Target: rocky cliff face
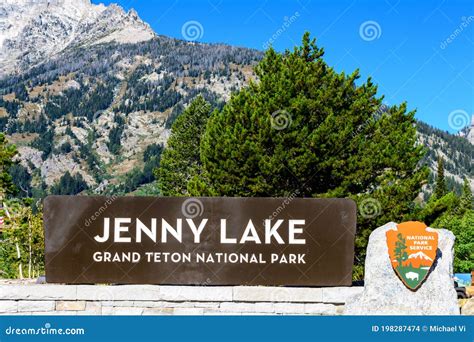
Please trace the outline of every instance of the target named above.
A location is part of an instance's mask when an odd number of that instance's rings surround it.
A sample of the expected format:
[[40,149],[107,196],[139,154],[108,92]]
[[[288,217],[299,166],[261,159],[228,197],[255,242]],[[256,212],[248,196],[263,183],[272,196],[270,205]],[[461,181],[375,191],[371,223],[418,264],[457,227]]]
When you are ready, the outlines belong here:
[[417,126],[418,132],[418,142],[426,147],[426,154],[423,163],[429,167],[431,171],[431,175],[428,184],[423,191],[427,194],[434,190],[434,176],[437,171],[437,163],[438,157],[443,157],[445,168],[445,176],[449,188],[460,192],[464,178],[468,179],[474,192],[474,165],[473,161],[474,153],[474,145],[468,140],[466,135],[452,134],[432,127],[420,121]]
[[466,138],[470,143],[474,145],[474,117],[473,115],[470,126],[467,127],[459,132],[459,135],[462,137]]
[[153,30],[139,18],[135,11],[126,12],[120,7],[116,5],[105,6],[91,4],[89,0],[4,0],[0,5],[0,75],[5,75],[11,73],[20,73],[51,58],[68,49],[80,46],[88,46],[105,42],[132,43],[149,40],[155,36]]

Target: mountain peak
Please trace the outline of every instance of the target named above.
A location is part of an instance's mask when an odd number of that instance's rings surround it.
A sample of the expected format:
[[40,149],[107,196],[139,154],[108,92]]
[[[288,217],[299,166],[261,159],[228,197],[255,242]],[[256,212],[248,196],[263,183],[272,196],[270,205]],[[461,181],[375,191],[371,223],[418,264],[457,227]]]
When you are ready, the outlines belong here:
[[129,10],[128,15],[131,18],[135,19],[139,19],[139,16],[135,9],[133,9],[133,8]]
[[0,5],[0,12],[5,14],[0,23],[0,78],[11,73],[17,73],[42,63],[72,47],[93,45],[110,42],[123,43],[135,43],[151,39],[156,36],[152,29],[140,19],[136,11],[130,10],[127,14],[120,5],[112,4],[108,6],[91,4],[90,0],[4,0]]
[[106,7],[108,12],[119,12],[120,14],[124,14],[125,12],[123,8],[117,4],[115,3],[113,3]]
[[431,258],[421,251],[420,252],[414,253],[409,255],[408,259],[420,259],[432,261],[433,259]]

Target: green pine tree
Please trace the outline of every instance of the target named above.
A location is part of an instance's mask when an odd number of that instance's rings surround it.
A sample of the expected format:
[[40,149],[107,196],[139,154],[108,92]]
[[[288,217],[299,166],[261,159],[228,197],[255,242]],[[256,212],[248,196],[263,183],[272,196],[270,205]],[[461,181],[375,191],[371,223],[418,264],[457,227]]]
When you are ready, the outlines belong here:
[[85,190],[87,190],[88,186],[80,173],[77,173],[73,176],[68,170],[59,180],[58,182],[51,187],[51,194],[58,195],[75,195]]
[[438,199],[443,197],[443,196],[447,194],[447,189],[446,182],[444,174],[444,162],[443,158],[439,155],[438,160],[437,175],[435,187],[434,194]]
[[221,111],[212,114],[202,138],[200,156],[202,167],[198,176],[194,175],[190,181],[193,195],[246,196],[286,196],[296,192],[302,197],[351,197],[359,201],[369,196],[375,199],[380,205],[379,215],[369,217],[359,216],[359,230],[356,240],[356,253],[359,275],[363,265],[368,236],[373,229],[390,221],[402,221],[412,211],[413,201],[421,189],[422,182],[427,176],[426,170],[417,166],[423,155],[422,147],[416,145],[416,133],[414,112],[407,112],[405,104],[389,107],[382,104],[383,98],[377,97],[377,88],[370,79],[357,86],[358,70],[350,74],[338,73],[323,61],[323,52],[306,32],[301,46],[280,55],[271,48],[256,68],[259,81],[250,83],[247,87],[234,94]]
[[467,210],[461,215],[458,213],[455,214],[447,213],[440,217],[433,225],[435,227],[448,229],[455,235],[456,239],[454,246],[454,252],[455,256],[453,265],[454,267],[454,272],[459,273],[470,273],[474,268],[474,210]]
[[381,185],[387,178],[403,180],[411,178],[417,171],[416,165],[422,154],[421,148],[415,146],[414,112],[406,113],[406,105],[394,106],[382,112],[382,98],[376,98],[377,87],[370,80],[357,87],[354,82],[359,78],[358,70],[349,75],[337,73],[323,61],[323,51],[305,34],[302,46],[282,55],[270,49],[256,69],[259,80],[232,97],[222,111],[211,117],[201,144],[202,162],[210,180],[208,188],[211,193],[229,196],[275,196],[284,195],[298,189],[303,196],[346,196],[362,193]]
[[165,196],[185,196],[190,194],[188,184],[191,178],[201,173],[201,165],[199,151],[200,141],[211,111],[211,105],[205,101],[203,97],[198,96],[175,121],[171,129],[172,132],[167,144],[168,144],[162,155],[159,169],[155,170],[155,173],[161,193]]
[[473,204],[473,198],[471,189],[470,184],[467,178],[464,178],[462,193],[460,197],[459,206],[460,212],[463,213],[468,210],[472,210],[474,209]]
[[429,226],[433,227],[437,227],[436,222],[441,216],[448,214],[454,214],[459,211],[459,198],[454,192],[450,192],[438,199],[435,195],[431,196],[427,203],[417,215],[414,219],[422,221]]
[[8,143],[7,139],[3,133],[0,133],[0,199],[8,195],[16,193],[17,190],[13,182],[12,177],[10,174],[10,167],[14,164],[13,159],[17,152],[16,146]]
[[403,261],[407,260],[408,256],[407,252],[406,251],[407,245],[406,247],[406,242],[401,233],[400,232],[397,236],[397,240],[395,244],[395,248],[394,253],[396,259],[398,263],[398,267],[404,266],[403,265]]

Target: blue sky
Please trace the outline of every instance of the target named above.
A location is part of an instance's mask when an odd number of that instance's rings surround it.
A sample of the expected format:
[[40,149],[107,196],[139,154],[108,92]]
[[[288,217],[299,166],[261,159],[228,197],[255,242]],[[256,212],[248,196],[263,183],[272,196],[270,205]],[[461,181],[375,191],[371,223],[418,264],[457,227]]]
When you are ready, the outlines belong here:
[[443,130],[454,132],[470,121],[474,111],[474,0],[277,0],[273,1],[265,0],[129,0],[101,1],[93,0],[94,3],[117,3],[127,9],[134,8],[143,20],[149,23],[158,34],[184,39],[182,29],[185,24],[197,27],[201,42],[218,42],[263,50],[271,38],[276,49],[282,51],[299,43],[304,32],[308,30],[325,50],[325,57],[328,63],[339,71],[351,72],[359,67],[363,79],[371,76],[379,86],[379,93],[385,95],[385,103],[393,105],[407,100],[409,109],[417,109],[416,117]]

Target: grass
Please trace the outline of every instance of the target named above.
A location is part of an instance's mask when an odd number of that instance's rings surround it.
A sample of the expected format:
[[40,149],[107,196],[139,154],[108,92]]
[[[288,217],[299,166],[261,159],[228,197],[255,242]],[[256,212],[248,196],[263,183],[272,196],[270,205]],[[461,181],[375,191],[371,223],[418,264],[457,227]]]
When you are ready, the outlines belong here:
[[[428,269],[415,268],[410,265],[408,266],[399,266],[396,268],[399,274],[403,279],[408,286],[413,289],[417,287],[425,277],[426,275],[429,271]],[[406,279],[405,274],[409,272],[413,272],[419,274],[419,278],[418,280]]]

